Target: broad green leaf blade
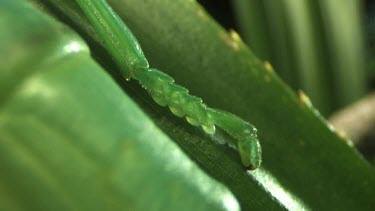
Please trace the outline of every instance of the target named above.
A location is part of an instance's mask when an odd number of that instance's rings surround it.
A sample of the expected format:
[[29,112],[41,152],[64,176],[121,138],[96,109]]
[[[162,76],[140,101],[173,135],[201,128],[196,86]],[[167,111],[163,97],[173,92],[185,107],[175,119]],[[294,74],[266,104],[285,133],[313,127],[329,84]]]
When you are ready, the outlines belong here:
[[[375,171],[357,152],[346,139],[336,134],[324,121],[311,106],[306,96],[302,95],[298,98],[274,73],[268,65],[264,66],[236,36],[227,34],[193,1],[176,0],[172,2],[167,0],[149,1],[124,0],[120,1],[109,1],[116,12],[120,15],[137,37],[152,67],[160,69],[173,76],[177,82],[189,88],[192,93],[203,98],[209,106],[233,112],[257,126],[263,150],[263,163],[261,168],[247,175],[239,160],[238,154],[227,147],[215,145],[210,137],[169,113],[168,109],[157,107],[137,83],[124,87],[166,133],[172,138],[211,175],[227,185],[239,200],[243,209],[283,209],[276,205],[275,199],[284,206],[293,210],[307,209],[326,210],[371,210],[375,205],[373,198],[375,194]],[[97,59],[110,70],[116,69],[109,56],[103,53],[103,47],[82,13],[76,5],[70,1],[63,2],[51,0],[42,2],[57,16],[71,25],[87,39]]]
[[0,2],[0,27],[3,29],[0,34],[0,55],[3,61],[0,70],[0,210],[197,210],[236,210],[240,207],[233,195],[222,185],[206,175],[165,135],[154,124],[127,95],[123,92],[106,72],[92,60],[86,44],[72,31],[24,2],[11,0]]
[[[144,109],[164,131],[173,133],[168,133],[189,154],[194,156],[192,158],[198,161],[198,164],[202,164],[204,169],[210,168],[211,174],[224,183],[231,186],[231,191],[236,193],[236,197],[241,200],[241,208],[245,210],[254,209],[285,210],[284,206],[267,192],[262,186],[248,175],[242,165],[237,152],[226,146],[222,145],[218,145],[213,142],[213,138],[207,135],[199,129],[187,124],[185,120],[176,117],[170,113],[169,109],[158,106],[137,83],[127,82],[111,70],[118,68],[106,53],[100,41],[95,47],[93,52],[99,61],[105,61],[103,64],[117,78],[119,83],[124,86],[127,92],[132,95],[137,102],[142,105]],[[97,38],[95,31],[90,25],[87,25],[88,21],[80,11],[79,6],[73,1],[67,1],[62,4],[56,5],[77,19],[77,23],[68,22],[73,25],[81,23],[83,28],[93,37],[86,37],[88,42],[95,43]],[[44,2],[40,6],[43,10],[50,9],[58,16],[64,17],[65,15],[56,10],[53,5],[48,2]]]

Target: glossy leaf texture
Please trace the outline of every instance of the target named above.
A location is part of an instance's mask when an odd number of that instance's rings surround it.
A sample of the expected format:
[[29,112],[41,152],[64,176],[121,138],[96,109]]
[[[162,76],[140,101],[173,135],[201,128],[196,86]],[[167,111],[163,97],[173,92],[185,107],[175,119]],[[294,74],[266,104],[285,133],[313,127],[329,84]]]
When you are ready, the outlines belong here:
[[301,94],[300,98],[276,76],[271,67],[258,59],[254,55],[235,33],[226,33],[195,1],[179,0],[108,0],[112,7],[123,19],[138,39],[151,66],[164,71],[174,77],[177,83],[185,86],[195,95],[201,97],[209,106],[231,112],[254,124],[258,128],[259,136],[263,149],[263,162],[261,168],[253,172],[248,172],[241,166],[237,152],[227,147],[213,143],[212,138],[227,138],[218,136],[211,137],[174,116],[165,108],[159,108],[137,83],[125,83],[114,65],[110,55],[104,51],[102,43],[97,37],[93,29],[74,1],[41,0],[43,8],[73,27],[88,41],[95,57],[109,70],[123,87],[157,124],[165,132],[175,141],[208,173],[226,185],[235,194],[243,209],[280,209],[284,207],[294,210],[308,209],[323,210],[371,210],[375,205],[373,198],[375,194],[375,171],[358,153],[343,136],[337,135],[310,105],[307,97]]
[[164,134],[118,86],[115,82],[91,57],[87,46],[81,38],[69,28],[42,13],[25,1],[8,0],[0,2],[0,56],[2,60],[0,70],[0,210],[197,210],[238,210],[239,206],[235,198],[228,189],[207,175],[181,151],[179,147]]

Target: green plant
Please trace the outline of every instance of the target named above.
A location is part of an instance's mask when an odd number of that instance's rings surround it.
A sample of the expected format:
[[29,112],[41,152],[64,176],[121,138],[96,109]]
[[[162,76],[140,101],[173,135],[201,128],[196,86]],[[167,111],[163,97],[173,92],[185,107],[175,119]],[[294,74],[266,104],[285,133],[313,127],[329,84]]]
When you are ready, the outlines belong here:
[[361,26],[362,25],[361,14],[364,1],[320,0],[316,1],[304,0],[297,1],[293,0],[267,1],[261,0],[233,0],[238,22],[243,33],[245,41],[251,46],[255,53],[260,55],[261,59],[268,60],[274,64],[279,75],[284,80],[294,89],[303,89],[309,96],[323,114],[328,115],[338,108],[348,105],[363,96],[368,88],[368,81],[365,75],[366,64],[364,60],[366,56]]
[[104,0],[94,2],[82,0],[77,0],[77,2],[85,13],[106,45],[106,47],[115,59],[117,64],[121,69],[126,79],[132,78],[138,81],[159,105],[164,106],[169,106],[172,113],[179,117],[186,117],[187,121],[194,126],[201,126],[206,133],[211,135],[215,133],[215,125],[221,128],[235,139],[226,143],[230,144],[239,151],[242,163],[248,168],[252,170],[259,167],[261,163],[261,148],[256,136],[256,129],[253,125],[230,113],[207,107],[200,98],[190,95],[187,89],[174,83],[174,79],[162,72],[156,69],[150,68],[147,60],[144,55],[138,42],[132,33],[117,15]]
[[[1,33],[1,56],[8,64],[1,66],[1,95],[2,102],[0,119],[1,143],[0,164],[5,170],[0,185],[2,205],[57,209],[62,207],[82,209],[160,209],[173,210],[179,208],[194,209],[236,208],[236,202],[223,184],[232,192],[242,209],[276,210],[289,209],[343,209],[371,210],[373,206],[375,171],[357,152],[346,139],[338,135],[316,114],[303,94],[299,97],[275,75],[270,65],[257,59],[235,33],[228,33],[219,26],[193,1],[175,0],[141,1],[133,0],[109,1],[112,7],[131,28],[141,45],[147,58],[152,65],[165,71],[194,94],[203,97],[209,105],[229,111],[258,126],[264,154],[262,166],[248,175],[235,151],[213,143],[211,137],[171,114],[167,109],[158,107],[137,83],[125,81],[90,23],[74,1],[34,0],[39,8],[76,30],[89,45],[92,56],[111,74],[112,78],[90,58],[87,49],[80,39],[65,27],[56,30],[50,20],[43,24],[37,22],[27,23],[38,17],[34,14],[17,17],[18,7],[11,10],[2,4],[2,12],[1,27],[7,29],[6,33]],[[79,42],[83,53],[74,52],[74,44],[68,54],[64,47],[73,41]],[[24,37],[23,42],[19,42],[19,37]],[[40,41],[50,44],[41,45]],[[21,29],[16,27],[21,22]]]

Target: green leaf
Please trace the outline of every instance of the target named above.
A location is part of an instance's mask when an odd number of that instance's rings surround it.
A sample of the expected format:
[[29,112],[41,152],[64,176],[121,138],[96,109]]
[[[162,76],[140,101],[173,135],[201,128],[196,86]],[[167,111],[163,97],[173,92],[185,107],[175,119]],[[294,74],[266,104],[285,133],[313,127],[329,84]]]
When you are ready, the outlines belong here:
[[268,58],[275,66],[279,74],[292,88],[306,91],[319,109],[325,115],[330,113],[336,108],[347,105],[359,99],[365,93],[367,82],[365,75],[365,66],[372,66],[365,63],[365,55],[363,38],[361,26],[361,7],[364,1],[360,0],[355,1],[347,0],[320,0],[316,1],[304,0],[281,0],[275,1],[253,0],[233,0],[241,30],[245,37],[245,41],[249,43],[257,55],[263,56],[266,46],[270,46],[266,50],[273,56]]
[[0,210],[193,210],[234,210],[238,209],[238,203],[232,194],[224,186],[205,174],[164,134],[118,86],[112,78],[97,64],[91,58],[88,48],[81,38],[66,27],[21,1],[8,0],[0,2],[0,56],[3,60],[0,70]]
[[[284,206],[291,209],[300,209],[371,210],[375,205],[373,198],[375,194],[375,171],[357,152],[346,139],[336,134],[309,105],[307,98],[303,95],[299,98],[268,68],[263,65],[236,36],[230,36],[220,27],[193,1],[176,0],[172,2],[167,0],[148,1],[125,0],[121,1],[110,0],[110,4],[135,34],[152,66],[164,71],[174,77],[177,82],[189,88],[192,93],[202,98],[209,106],[233,112],[257,126],[264,156],[262,168],[247,174],[240,163],[237,153],[225,146],[219,146],[212,143],[211,138],[202,132],[169,113],[168,109],[158,107],[137,84],[126,85],[125,89],[168,135],[180,145],[205,171],[225,184],[235,194],[243,209],[278,209],[275,199]],[[103,50],[102,44],[78,7],[71,1],[56,1],[43,1],[51,12],[81,33],[89,43],[97,59],[109,70],[116,69],[110,58]]]

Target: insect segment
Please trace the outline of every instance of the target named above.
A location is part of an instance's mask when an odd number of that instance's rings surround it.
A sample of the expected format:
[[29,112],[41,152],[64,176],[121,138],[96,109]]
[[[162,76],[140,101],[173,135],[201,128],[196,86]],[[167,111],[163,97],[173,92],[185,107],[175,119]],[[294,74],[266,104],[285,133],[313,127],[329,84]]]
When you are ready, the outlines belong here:
[[242,163],[247,167],[252,170],[258,168],[261,164],[261,156],[262,152],[260,144],[257,138],[257,129],[253,125],[230,113],[216,109],[208,108],[208,116],[213,120],[214,124],[221,128],[234,138],[235,138],[234,143],[230,143],[239,151]]
[[204,105],[201,99],[197,97],[193,96],[189,94],[187,89],[174,83],[173,78],[158,70],[150,68],[151,69],[140,69],[135,72],[134,78],[139,81],[142,86],[149,92],[152,97],[159,105],[164,106],[169,106],[171,112],[177,116],[182,117],[186,116],[187,121],[191,124],[195,126],[202,126],[205,132],[212,135],[215,131],[215,127],[213,122],[208,114],[206,105]]
[[125,78],[129,80],[133,75],[137,68],[148,68],[149,66],[148,62],[144,55],[138,42],[135,37],[122,21],[120,17],[114,12],[105,0],[76,0],[88,18],[103,41],[107,49],[111,54],[123,72]]
[[190,95],[187,89],[174,83],[174,79],[157,69],[149,68],[148,62],[144,55],[136,38],[118,16],[110,7],[105,0],[76,0],[95,28],[106,47],[122,70],[126,79],[132,78],[138,81],[149,93],[155,101],[162,106],[168,106],[173,114],[180,117],[185,117],[189,123],[195,126],[201,126],[206,133],[211,134],[215,134],[215,125],[223,130],[236,140],[230,140],[229,144],[234,145],[239,152],[243,165],[250,169],[254,169],[260,166],[261,162],[261,147],[256,135],[256,129],[253,125],[230,113],[216,109],[209,108],[204,104],[200,98]]

